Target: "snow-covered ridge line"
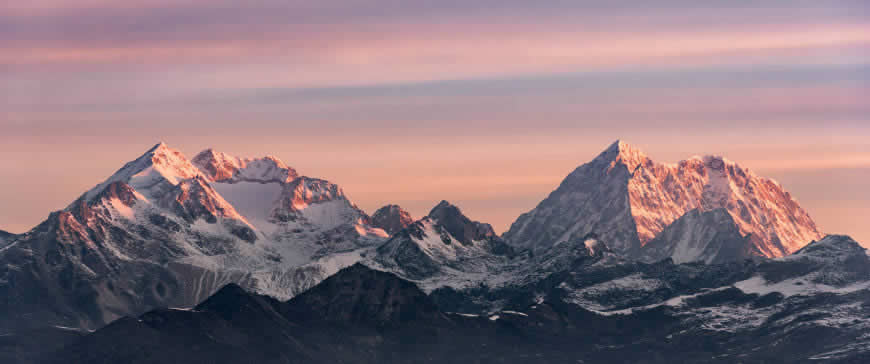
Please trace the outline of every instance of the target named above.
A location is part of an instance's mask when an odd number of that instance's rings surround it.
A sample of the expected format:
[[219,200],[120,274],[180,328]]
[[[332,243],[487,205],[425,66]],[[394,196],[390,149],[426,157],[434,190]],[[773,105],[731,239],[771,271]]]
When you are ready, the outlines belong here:
[[[275,157],[239,158],[211,150],[199,154],[194,164],[181,153],[161,142],[128,163],[61,211],[52,213],[48,219],[30,231],[0,244],[0,263],[0,289],[17,279],[34,283],[25,289],[34,292],[53,292],[59,278],[55,272],[63,270],[66,280],[80,282],[96,293],[89,302],[79,302],[75,292],[43,293],[53,298],[44,300],[49,312],[75,312],[63,321],[50,316],[42,318],[47,324],[62,323],[67,326],[98,327],[120,316],[159,307],[192,307],[224,285],[234,283],[247,289],[277,297],[288,298],[312,286],[341,268],[361,260],[361,254],[383,243],[388,236],[384,231],[371,225],[369,216],[350,201],[339,186],[321,179],[302,176]],[[33,309],[21,307],[7,310],[13,321]],[[138,292],[129,296],[117,297],[117,291]],[[52,256],[47,260],[35,259],[41,256]],[[23,270],[29,264],[36,268]]]
[[86,192],[84,200],[89,201],[113,182],[123,182],[142,192],[147,191],[161,182],[165,182],[171,185],[177,185],[180,181],[190,179],[200,175],[199,169],[192,165],[179,151],[169,148],[166,144],[161,142],[147,151],[140,157],[128,163],[103,182]]
[[705,289],[693,294],[676,296],[669,299],[663,302],[642,306],[610,311],[603,311],[587,308],[586,309],[604,316],[617,315],[629,315],[635,312],[648,310],[663,306],[676,307],[684,305],[687,299],[695,298],[701,295],[708,294],[708,293],[721,291],[732,288],[732,286],[723,287],[712,289]]
[[863,290],[870,289],[870,280],[849,285],[842,287],[838,287],[812,282],[811,277],[803,277],[795,278],[773,283],[768,281],[762,277],[758,276],[746,280],[735,283],[733,286],[746,293],[763,295],[775,292],[787,297],[820,293],[847,294]]
[[266,183],[270,182],[285,183],[291,182],[299,176],[295,169],[289,167],[278,158],[270,155],[260,158],[247,158],[237,157],[209,148],[196,155],[192,161],[211,181],[235,183],[244,181]]
[[[504,235],[507,241],[516,246],[540,251],[560,242],[579,239],[589,234],[595,234],[607,242],[610,248],[621,254],[643,254],[642,249],[681,217],[694,210],[704,213],[720,209],[728,213],[739,235],[735,239],[751,236],[747,241],[735,242],[746,246],[722,254],[736,254],[721,259],[740,259],[752,257],[780,257],[794,252],[805,244],[822,236],[814,222],[791,195],[777,182],[760,176],[734,162],[720,156],[693,157],[673,164],[657,163],[638,149],[622,141],[617,141],[591,161],[582,165],[569,174],[555,190],[533,210],[521,215]],[[718,244],[728,244],[721,241],[699,241],[673,250],[681,261],[717,261]],[[692,230],[673,232],[671,242],[690,237]],[[705,239],[712,239],[716,234],[709,234]]]
[[[632,212],[630,183],[655,167],[640,151],[618,142],[615,159],[594,161],[584,171],[594,174],[574,173],[563,183],[565,190],[554,192],[553,204],[542,203],[537,213],[554,220],[523,222],[527,230],[556,242],[537,253],[516,251],[495,234],[491,225],[471,220],[447,200],[440,203],[424,218],[409,223],[398,206],[388,208],[400,229],[391,235],[373,224],[371,218],[351,202],[338,185],[325,180],[299,175],[276,158],[242,159],[208,149],[195,163],[161,143],[111,176],[90,198],[81,198],[66,211],[55,214],[19,244],[20,235],[11,245],[0,247],[0,253],[25,260],[29,257],[52,257],[44,261],[34,260],[40,269],[19,270],[14,259],[5,272],[42,273],[22,279],[31,282],[57,282],[56,272],[66,269],[102,296],[129,305],[130,312],[143,312],[144,302],[161,307],[191,307],[221,287],[232,282],[252,291],[287,300],[344,267],[359,262],[394,273],[419,285],[428,294],[445,285],[457,290],[485,286],[491,289],[526,287],[556,272],[566,273],[579,267],[600,267],[623,263],[625,258],[609,247],[637,237],[637,224]],[[635,291],[659,299],[673,288],[636,271],[610,280],[571,286],[575,292],[604,295],[612,290]],[[104,316],[73,319],[99,326],[103,318],[118,314],[119,309],[100,306],[102,302],[86,302],[92,307],[106,308]],[[133,287],[160,297],[151,302],[140,296],[116,297],[116,291]],[[639,302],[633,297],[615,304],[591,300],[603,307],[624,308]],[[502,318],[523,314],[497,310],[506,306],[496,303],[486,311]],[[723,230],[685,229],[695,238],[698,231],[716,234]],[[730,211],[723,207],[712,210],[730,218]],[[568,229],[564,231],[548,230],[554,227]],[[634,165],[630,174],[625,164]]]

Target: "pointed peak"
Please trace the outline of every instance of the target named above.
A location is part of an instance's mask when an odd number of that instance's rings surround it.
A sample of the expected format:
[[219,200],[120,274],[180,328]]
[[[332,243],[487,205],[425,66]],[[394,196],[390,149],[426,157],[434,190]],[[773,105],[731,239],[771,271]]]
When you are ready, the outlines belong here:
[[140,158],[149,157],[154,163],[169,162],[173,162],[181,160],[187,161],[186,157],[179,151],[170,147],[165,142],[159,142],[143,154]]
[[456,206],[445,200],[443,200],[436,205],[436,206],[432,208],[427,216],[433,218],[437,220],[444,220],[450,218],[459,218],[463,219],[468,220],[468,219],[462,212],[460,208]]
[[441,315],[432,299],[413,283],[391,273],[375,270],[357,262],[350,267],[344,268],[310,289],[293,298],[286,303],[286,312],[293,321],[325,320],[333,322],[370,324],[385,326],[420,320],[439,319]]
[[168,145],[165,142],[161,141],[160,141],[152,147],[149,151],[150,152],[162,149],[169,149]]
[[89,201],[107,186],[116,181],[124,182],[136,190],[142,189],[146,190],[161,182],[165,181],[172,185],[177,185],[179,181],[195,177],[200,174],[199,170],[191,164],[181,152],[168,147],[164,142],[155,145],[133,161],[127,163],[106,180],[85,193],[85,200]]
[[640,149],[633,146],[622,140],[616,140],[596,158],[596,160],[610,162],[620,162],[625,163],[629,170],[634,170],[637,166],[647,162],[649,159]]
[[458,207],[443,199],[437,206],[432,209],[427,218],[433,220],[449,232],[454,237],[464,244],[469,244],[475,241],[491,238],[496,236],[494,231],[491,225],[472,220],[462,213]]
[[237,316],[246,312],[260,315],[264,313],[269,314],[277,314],[274,309],[280,304],[276,299],[247,291],[242,287],[234,283],[229,283],[221,288],[201,303],[193,308],[197,311],[206,311],[216,313],[222,316],[227,317]]
[[806,255],[829,256],[840,252],[848,254],[853,254],[865,252],[867,250],[849,236],[845,235],[826,235],[825,237],[817,241],[814,240],[802,248],[792,254],[796,256],[801,255]]
[[605,150],[610,151],[620,151],[631,147],[630,146],[627,142],[619,139],[617,139]]
[[644,154],[640,149],[640,148],[623,140],[618,140],[610,147],[614,147],[622,154]]
[[383,206],[376,210],[373,216],[385,215],[408,216],[410,218],[411,214],[400,206],[395,204],[389,204],[384,206]]
[[440,210],[444,210],[447,209],[459,211],[458,207],[445,200],[441,200],[430,212],[430,216],[435,212]]
[[164,142],[159,142],[143,154],[143,157],[149,156],[153,159],[155,163],[161,160],[166,160],[167,158],[172,160],[183,159],[186,161],[184,154],[177,150],[170,147]]
[[176,154],[181,155],[181,153],[175,149],[171,148],[165,143],[161,141],[146,151],[140,158],[148,156],[152,157],[160,155],[171,155]]
[[634,152],[641,152],[638,148],[627,142],[623,140],[618,139],[612,143],[604,152],[617,152],[621,153]]
[[374,227],[377,227],[382,229],[389,234],[392,235],[400,231],[413,223],[414,221],[413,217],[406,211],[399,206],[394,204],[390,204],[380,208],[372,215],[371,222]]
[[215,151],[212,147],[200,152],[192,159],[192,163],[203,173],[210,179],[214,181],[220,181],[231,178],[234,174],[241,166],[242,162],[240,159],[221,152]]
[[471,220],[466,216],[464,214],[459,207],[445,200],[441,200],[436,206],[432,208],[427,217],[443,222],[449,219],[459,219],[471,222]]

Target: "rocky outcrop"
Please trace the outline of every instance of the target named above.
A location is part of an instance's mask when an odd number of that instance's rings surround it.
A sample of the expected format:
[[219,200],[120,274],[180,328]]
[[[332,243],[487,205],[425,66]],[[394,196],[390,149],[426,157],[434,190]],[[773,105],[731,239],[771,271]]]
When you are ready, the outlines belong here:
[[471,220],[462,213],[459,208],[443,200],[432,209],[429,215],[415,222],[394,235],[386,242],[377,248],[376,261],[387,269],[395,272],[409,279],[420,280],[438,277],[449,271],[455,274],[480,274],[501,265],[513,255],[513,249],[494,233],[490,225]]
[[380,208],[372,215],[371,222],[373,226],[380,228],[390,235],[393,235],[412,224],[414,220],[410,214],[397,205],[390,204]]
[[272,182],[287,183],[297,178],[298,174],[295,169],[289,167],[276,157],[270,156],[259,158],[239,158],[211,149],[207,149],[194,156],[192,162],[200,171],[212,181],[217,182],[227,182],[231,183],[244,181],[266,183]]

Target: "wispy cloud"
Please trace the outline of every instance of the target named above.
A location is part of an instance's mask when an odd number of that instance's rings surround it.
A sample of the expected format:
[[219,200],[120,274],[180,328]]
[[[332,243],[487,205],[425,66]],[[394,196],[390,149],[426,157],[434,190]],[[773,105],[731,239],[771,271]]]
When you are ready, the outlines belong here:
[[[307,173],[336,180],[366,209],[388,202],[406,204],[419,215],[443,197],[465,203],[473,216],[503,228],[518,214],[535,205],[564,175],[618,137],[635,141],[660,161],[675,161],[696,153],[722,153],[756,170],[783,180],[820,221],[870,241],[870,229],[837,225],[846,214],[869,213],[870,197],[861,194],[845,213],[831,207],[835,198],[791,177],[810,174],[816,184],[832,171],[868,169],[870,110],[866,100],[870,78],[870,28],[865,0],[747,2],[674,0],[639,2],[487,0],[398,1],[372,0],[262,0],[242,2],[234,0],[33,0],[11,2],[0,9],[0,166],[0,182],[0,228],[23,229],[38,222],[46,211],[62,206],[160,138],[191,153],[210,145],[242,154],[275,153]],[[844,175],[824,182],[829,189],[851,190]],[[99,152],[95,144],[118,153]],[[384,184],[382,175],[396,176]]]

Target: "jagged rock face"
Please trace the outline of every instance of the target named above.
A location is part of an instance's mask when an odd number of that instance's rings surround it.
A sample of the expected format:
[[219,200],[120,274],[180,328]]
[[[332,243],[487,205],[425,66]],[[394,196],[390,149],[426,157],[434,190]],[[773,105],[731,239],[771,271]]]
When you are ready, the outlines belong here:
[[[197,322],[196,337],[214,339],[198,353],[218,352],[219,343],[234,342],[234,349],[247,347],[246,338],[292,337],[271,347],[276,361],[287,359],[283,350],[305,340],[291,335],[302,325],[388,327],[391,323],[441,320],[445,313],[430,309],[430,300],[406,282],[357,266],[287,306],[266,297],[249,298],[245,289],[285,300],[301,294],[344,267],[360,262],[411,281],[455,311],[486,314],[505,309],[522,309],[543,300],[579,311],[581,320],[553,319],[557,339],[565,329],[621,314],[630,316],[602,329],[618,338],[592,342],[601,346],[659,341],[672,334],[676,341],[712,336],[733,344],[731,333],[802,332],[806,321],[811,329],[848,327],[833,336],[842,342],[870,344],[867,304],[870,256],[848,237],[828,236],[784,258],[760,262],[742,261],[707,266],[699,263],[673,264],[680,261],[723,262],[788,250],[764,240],[783,237],[780,213],[789,209],[786,192],[723,159],[694,158],[674,166],[656,164],[631,147],[618,143],[595,160],[577,169],[536,209],[520,218],[506,236],[537,249],[516,253],[488,225],[471,220],[444,200],[427,215],[389,237],[334,184],[324,180],[300,176],[275,158],[254,161],[207,150],[192,165],[179,153],[159,144],[28,233],[0,239],[0,311],[0,328],[13,329],[30,325],[57,325],[93,329],[124,315],[138,315],[155,307],[193,307],[223,286],[234,283],[198,308],[205,312],[162,310],[120,324],[149,338],[157,331],[184,328],[186,323]],[[467,324],[480,327],[525,316],[503,312]],[[623,254],[645,252],[654,263],[634,262]],[[745,233],[757,224],[770,226],[774,234]],[[808,228],[796,212],[792,236]],[[158,345],[187,350],[170,337]],[[656,334],[641,335],[654,316]],[[438,325],[454,325],[459,317],[450,316]],[[750,212],[748,216],[736,216],[734,206]],[[340,343],[348,348],[359,343],[348,338]],[[754,349],[752,339],[736,349]],[[832,312],[832,324],[819,316]],[[771,210],[773,201],[786,208]],[[269,335],[256,334],[267,325]],[[369,353],[369,345],[353,353]],[[528,327],[538,327],[539,321],[528,321]],[[712,357],[702,350],[697,358]],[[317,348],[292,354],[311,354]],[[475,330],[468,338],[483,337]]]
[[[272,212],[272,218],[282,221],[293,221],[300,217],[300,213],[312,205],[323,204],[323,206],[330,205],[340,205],[350,211],[362,213],[348,202],[342,190],[336,185],[324,180],[305,177],[300,177],[284,186]],[[358,216],[348,217],[352,220],[355,217],[360,217],[364,214],[353,214]]]
[[561,185],[533,210],[520,216],[504,236],[511,244],[538,251],[560,241],[572,239],[594,232],[610,243],[612,249],[621,253],[633,252],[652,240],[676,220],[693,209],[708,211],[719,208],[726,209],[743,235],[751,234],[755,237],[754,248],[766,257],[778,257],[791,253],[810,241],[822,237],[815,224],[797,202],[774,181],[760,177],[730,161],[720,157],[694,157],[674,165],[655,163],[635,148],[618,141],[592,161],[579,167],[564,180]]
[[[248,293],[236,285],[227,286],[194,310],[156,310],[134,319],[121,320],[69,346],[52,356],[48,362],[239,362],[359,362],[366,363],[455,362],[545,363],[560,362],[606,362],[616,358],[632,362],[671,363],[676,359],[699,363],[746,362],[865,362],[870,356],[870,281],[868,253],[846,236],[829,236],[788,257],[761,262],[744,261],[718,265],[607,261],[606,246],[599,246],[601,253],[592,253],[597,238],[589,235],[586,241],[565,242],[553,247],[558,256],[572,256],[569,266],[523,284],[436,291],[428,297],[410,282],[354,264],[286,303]],[[856,277],[864,269],[861,279],[823,282],[817,279],[838,274]]]
[[[604,317],[634,319],[667,316],[668,320],[654,324],[647,320],[646,328],[676,324],[680,327],[651,339],[677,342],[693,336],[717,337],[716,342],[731,345],[742,341],[742,349],[733,348],[728,355],[743,357],[770,343],[789,346],[788,354],[800,359],[853,360],[870,355],[870,318],[867,303],[870,298],[870,258],[867,251],[848,237],[831,235],[789,256],[769,260],[733,262],[709,265],[701,263],[675,264],[669,259],[650,264],[620,259],[609,259],[584,254],[579,244],[568,242],[558,244],[546,252],[549,258],[536,257],[522,266],[540,266],[548,264],[545,275],[524,272],[515,279],[499,285],[491,284],[466,289],[442,288],[431,293],[439,306],[448,311],[475,313],[534,306],[543,301],[564,303],[584,308]],[[822,345],[817,341],[820,333],[840,338]],[[681,343],[680,350],[688,350]]]
[[814,257],[820,259],[836,259],[851,256],[859,256],[867,250],[850,237],[845,235],[828,235],[818,241],[813,241],[794,253],[793,256],[798,257]]
[[[202,172],[178,152],[161,143],[124,167],[61,211],[51,214],[47,220],[32,230],[0,245],[0,291],[7,299],[0,302],[0,327],[11,329],[43,325],[55,325],[92,329],[124,315],[137,314],[158,306],[191,307],[227,283],[237,283],[247,288],[286,299],[310,287],[339,269],[361,259],[359,250],[372,249],[384,241],[386,233],[368,224],[368,217],[348,200],[339,187],[324,180],[296,176],[296,172],[273,157],[255,160],[230,157],[214,151],[202,152],[197,160]],[[288,216],[294,217],[283,221],[272,216]]]
[[208,149],[196,155],[192,161],[211,181],[220,182],[238,182],[245,181],[266,183],[270,182],[287,183],[297,178],[298,174],[295,169],[289,167],[277,158],[273,156],[268,156],[261,158],[238,158],[212,149]]
[[213,181],[222,181],[230,179],[234,176],[237,170],[241,168],[242,163],[239,159],[211,149],[208,149],[199,153],[193,158],[192,163],[196,166],[207,176]]
[[640,249],[639,258],[645,261],[652,262],[668,258],[679,264],[696,261],[713,264],[744,259],[764,257],[764,254],[756,249],[755,237],[751,235],[743,236],[728,211],[720,208],[709,211],[703,211],[696,209],[690,211],[665,228],[658,236]]
[[195,167],[179,152],[170,148],[164,144],[160,143],[135,160],[128,163],[105,181],[87,192],[83,197],[86,201],[91,199],[96,195],[104,190],[106,186],[114,182],[120,181],[129,185],[135,190],[149,196],[159,197],[167,190],[184,180],[193,178],[201,174],[199,170]]
[[475,241],[484,240],[496,236],[496,235],[491,225],[470,220],[455,206],[446,201],[442,201],[431,210],[428,216],[435,220],[455,238],[462,244],[468,245]]
[[[617,252],[627,252],[641,245],[635,221],[632,215],[628,189],[628,182],[634,172],[628,168],[638,162],[630,159],[632,155],[627,153],[623,155],[617,147],[612,146],[597,158],[579,167],[565,178],[558,188],[532,210],[519,216],[504,235],[505,241],[520,248],[528,248],[538,253],[561,241],[578,240],[590,233],[596,233]],[[629,158],[628,164],[624,161]]]
[[193,222],[199,219],[203,219],[210,223],[215,223],[219,217],[226,217],[241,221],[245,219],[227,202],[203,179],[198,177],[180,182],[156,201],[157,205],[163,208],[168,209],[188,222]]
[[[346,250],[353,247],[360,236],[375,239],[362,245],[373,244],[386,237],[386,233],[370,224],[370,217],[350,201],[338,185],[325,180],[298,175],[296,171],[274,157],[270,156],[258,159],[232,157],[226,154],[209,149],[198,154],[194,163],[201,168],[206,176],[211,176],[211,184],[217,192],[228,200],[265,240],[277,242],[291,241],[316,242],[321,246],[335,240],[345,241],[323,250],[316,246],[302,247],[304,256],[324,255],[330,250]],[[283,246],[275,249],[286,250]]]
[[870,276],[870,253],[850,237],[842,235],[829,235],[818,241],[814,241],[793,254],[783,258],[761,262],[761,271],[766,281],[780,283],[801,290],[812,289],[813,284],[840,288],[864,284],[870,290],[870,285],[867,281]]
[[470,220],[456,207],[443,200],[425,217],[415,222],[396,234],[377,249],[376,263],[404,277],[415,280],[422,280],[436,276],[448,269],[454,272],[465,274],[481,274],[489,269],[502,264],[511,257],[513,251],[502,239],[495,235],[490,225]]
[[410,214],[399,206],[391,204],[381,207],[372,215],[371,219],[372,225],[382,229],[390,235],[392,235],[404,229],[414,222],[414,220]]
[[[775,181],[757,176],[751,171],[721,157],[707,156],[691,158],[676,165],[653,164],[647,168],[640,168],[630,182],[629,190],[632,198],[632,210],[639,227],[639,235],[642,242],[649,241],[685,209],[699,208],[704,211],[720,208],[727,209],[743,235],[753,234],[759,241],[755,246],[765,257],[780,257],[795,251],[810,241],[822,237],[812,219],[784,189]],[[667,193],[655,195],[649,191],[664,191]],[[668,210],[675,212],[663,215],[659,212]]]
[[[35,328],[55,325],[75,328],[94,329],[123,315],[138,314],[159,306],[190,306],[205,298],[215,289],[229,282],[237,282],[253,288],[249,272],[210,269],[188,264],[184,261],[189,258],[229,254],[237,250],[237,245],[227,241],[215,242],[213,236],[199,235],[191,231],[182,217],[170,214],[156,215],[162,210],[124,182],[114,181],[88,201],[85,195],[65,210],[52,213],[46,221],[20,237],[11,245],[0,251],[0,291],[6,299],[0,302],[0,326],[9,329]],[[153,213],[145,225],[140,220]],[[227,222],[220,218],[214,225]]]

